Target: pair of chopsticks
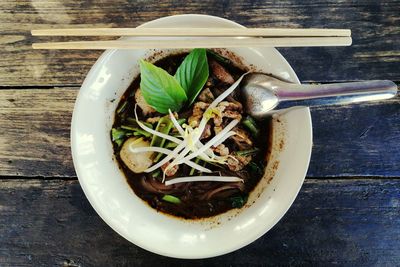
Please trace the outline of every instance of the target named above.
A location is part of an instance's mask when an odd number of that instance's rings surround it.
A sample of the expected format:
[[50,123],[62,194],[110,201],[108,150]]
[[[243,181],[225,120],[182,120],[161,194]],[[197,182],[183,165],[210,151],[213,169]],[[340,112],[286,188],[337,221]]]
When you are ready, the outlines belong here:
[[[32,43],[33,49],[138,49],[161,48],[222,48],[245,47],[298,47],[321,46],[350,46],[352,41],[350,29],[291,29],[269,28],[79,28],[75,29],[43,29],[31,31],[32,36],[122,36],[147,37],[148,39],[139,38],[141,39],[98,41],[80,41],[60,42]],[[169,37],[175,37],[173,40]]]

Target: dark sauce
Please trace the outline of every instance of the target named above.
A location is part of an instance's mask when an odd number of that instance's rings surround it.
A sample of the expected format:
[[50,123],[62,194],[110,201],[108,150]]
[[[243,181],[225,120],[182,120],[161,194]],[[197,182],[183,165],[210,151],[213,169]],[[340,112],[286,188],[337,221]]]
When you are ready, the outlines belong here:
[[[119,155],[120,147],[114,143],[114,153],[120,167],[124,174],[129,185],[135,193],[138,196],[156,210],[172,215],[188,219],[206,218],[220,214],[234,208],[239,208],[246,203],[248,194],[253,190],[263,176],[263,168],[259,171],[255,171],[247,167],[239,172],[234,172],[213,166],[207,165],[207,168],[225,175],[245,177],[244,189],[240,191],[235,189],[230,190],[226,190],[226,198],[222,192],[218,197],[207,200],[197,197],[205,194],[209,191],[224,185],[224,183],[214,182],[203,182],[183,183],[175,185],[172,189],[166,189],[163,187],[157,192],[150,192],[145,184],[154,182],[160,184],[149,174],[145,173],[137,174],[128,169],[122,161]],[[140,86],[140,75],[132,83],[122,97],[118,105],[117,110],[126,102],[124,110],[121,114],[116,114],[114,120],[113,128],[117,128],[121,126],[128,117],[134,117],[134,111],[135,101],[134,96],[135,90]],[[260,129],[260,133],[258,138],[253,138],[254,146],[259,148],[260,152],[251,161],[259,163],[259,166],[265,166],[270,143],[270,134],[271,120],[266,120],[257,123]],[[154,63],[162,68],[172,75],[173,75],[187,54],[176,54],[164,58]],[[236,80],[246,71],[232,64],[224,64],[220,62]],[[181,199],[181,203],[176,204],[164,201],[162,197],[166,194],[172,195]],[[179,176],[188,176],[191,167],[180,165]],[[214,80],[216,88],[222,92],[229,87]],[[179,112],[180,115],[184,114],[190,116],[190,108],[186,108]],[[233,97],[240,102],[240,92],[235,91]],[[143,115],[139,113],[139,119],[143,119]],[[162,114],[154,114],[153,117]]]

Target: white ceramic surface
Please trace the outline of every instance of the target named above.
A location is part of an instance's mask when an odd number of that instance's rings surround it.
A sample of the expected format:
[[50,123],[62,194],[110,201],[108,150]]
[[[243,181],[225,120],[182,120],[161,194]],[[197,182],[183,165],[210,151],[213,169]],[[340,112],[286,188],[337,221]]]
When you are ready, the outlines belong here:
[[[96,211],[110,227],[131,242],[147,250],[163,255],[181,258],[202,258],[220,255],[239,249],[260,237],[275,225],[287,211],[301,188],[309,164],[312,142],[312,131],[310,114],[307,108],[296,109],[282,115],[281,119],[285,122],[284,137],[285,144],[283,150],[275,155],[279,163],[272,182],[265,187],[260,197],[255,198],[255,203],[234,215],[231,211],[211,220],[197,221],[185,221],[158,213],[147,205],[133,193],[113,158],[112,146],[109,132],[111,128],[113,115],[119,98],[138,73],[138,59],[148,56],[149,51],[118,50],[107,50],[98,60],[88,74],[78,94],[72,119],[71,138],[73,161],[79,180],[85,194]],[[298,83],[296,75],[284,58],[273,48],[243,48],[231,50],[245,59],[246,63],[252,63],[259,69]],[[236,23],[216,17],[201,15],[181,15],[158,19],[145,24],[140,27],[242,27]]]

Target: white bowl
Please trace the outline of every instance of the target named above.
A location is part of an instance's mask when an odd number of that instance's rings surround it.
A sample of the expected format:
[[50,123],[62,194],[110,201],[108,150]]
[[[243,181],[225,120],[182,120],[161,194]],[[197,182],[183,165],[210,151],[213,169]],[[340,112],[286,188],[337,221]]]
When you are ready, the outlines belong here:
[[[126,239],[143,248],[158,254],[180,258],[204,258],[224,254],[238,249],[254,241],[273,227],[288,210],[302,186],[309,162],[312,144],[312,130],[310,113],[307,108],[295,109],[280,115],[274,121],[272,157],[269,162],[266,175],[251,194],[247,205],[239,210],[235,210],[207,219],[194,221],[178,219],[155,211],[137,197],[128,185],[113,156],[110,132],[116,106],[120,97],[138,73],[138,59],[148,56],[155,51],[121,50],[109,50],[104,52],[89,72],[78,94],[72,118],[71,139],[72,153],[75,169],[84,192],[91,204],[104,221],[113,229]],[[298,79],[286,60],[273,48],[239,48],[230,50],[242,57],[245,64],[253,64],[258,69],[298,83]],[[140,27],[243,27],[233,22],[217,17],[201,15],[181,15],[162,18],[144,24]]]

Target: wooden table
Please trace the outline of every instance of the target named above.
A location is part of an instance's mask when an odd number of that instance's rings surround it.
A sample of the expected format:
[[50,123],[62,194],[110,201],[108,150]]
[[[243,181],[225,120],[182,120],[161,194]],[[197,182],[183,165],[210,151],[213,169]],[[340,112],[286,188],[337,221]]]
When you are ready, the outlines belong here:
[[314,138],[312,159],[305,184],[290,210],[274,228],[260,239],[240,250],[218,258],[190,261],[166,258],[147,252],[123,239],[104,223],[91,207],[79,186],[71,159],[69,136],[70,121],[75,98],[84,77],[101,52],[97,51],[32,51],[30,45],[33,40],[29,33],[30,28],[47,28],[53,25],[86,24],[101,27],[132,27],[162,16],[189,13],[209,14],[228,18],[249,27],[317,27],[352,28],[354,41],[351,47],[279,49],[293,67],[303,83],[316,82],[320,83],[374,79],[388,79],[400,82],[400,1],[302,1],[298,0],[278,1],[129,1],[79,1],[2,0],[0,4],[0,260],[0,266],[81,266],[188,265],[192,266],[259,265],[336,265],[359,266],[400,266],[400,98],[354,106],[313,107],[312,111]]

